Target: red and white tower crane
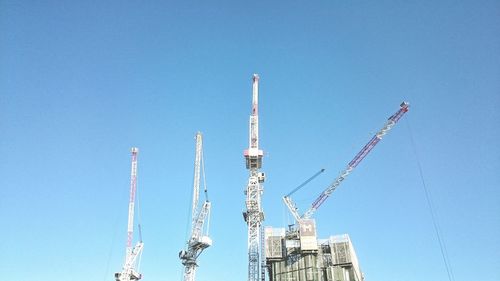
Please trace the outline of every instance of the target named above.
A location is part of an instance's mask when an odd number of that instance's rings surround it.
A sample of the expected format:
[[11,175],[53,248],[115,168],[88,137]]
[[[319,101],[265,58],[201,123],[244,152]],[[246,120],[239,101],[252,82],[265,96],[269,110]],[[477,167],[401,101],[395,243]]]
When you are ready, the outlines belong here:
[[399,120],[409,109],[409,105],[407,102],[403,102],[398,111],[388,118],[388,120],[382,129],[375,134],[372,138],[361,150],[339,175],[318,197],[312,204],[310,208],[301,216],[298,211],[298,209],[292,200],[290,196],[301,187],[295,189],[284,197],[283,200],[297,222],[302,229],[302,223],[310,224],[315,222],[311,218],[315,212],[321,205],[335,190],[342,182],[347,177],[378,143],[382,138]]
[[116,281],[127,281],[138,280],[142,278],[142,274],[139,273],[137,264],[141,256],[144,244],[143,244],[139,226],[139,242],[134,246],[132,246],[134,226],[134,220],[135,202],[137,186],[137,162],[138,148],[131,148],[132,158],[131,170],[130,191],[129,209],[128,220],[126,254],[125,261],[121,272],[115,273],[115,277]]
[[191,217],[192,221],[191,234],[185,250],[183,250],[178,254],[184,267],[184,281],[194,281],[197,267],[197,259],[204,249],[208,248],[212,245],[212,241],[208,234],[208,228],[210,215],[211,203],[208,199],[208,194],[206,184],[204,183],[205,200],[200,210],[198,207],[200,184],[200,176],[202,171],[204,177],[203,160],[203,154],[202,135],[199,131],[196,135],[196,146],[194,170],[193,192]]
[[243,213],[244,219],[247,224],[248,234],[248,281],[259,281],[260,266],[259,262],[261,250],[261,233],[260,228],[264,219],[264,213],[261,206],[261,198],[263,191],[263,186],[261,185],[265,179],[264,173],[260,172],[262,164],[263,151],[259,147],[259,130],[258,107],[258,90],[259,76],[254,73],[253,80],[252,109],[249,124],[249,148],[243,151],[246,162],[246,167],[249,171],[249,178],[247,187],[245,191],[246,199],[246,212]]

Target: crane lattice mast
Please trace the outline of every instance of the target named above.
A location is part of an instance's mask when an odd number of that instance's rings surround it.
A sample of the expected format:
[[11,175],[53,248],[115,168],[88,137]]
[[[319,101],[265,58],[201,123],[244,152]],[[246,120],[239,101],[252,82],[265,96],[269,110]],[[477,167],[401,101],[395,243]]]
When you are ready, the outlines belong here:
[[206,185],[204,190],[205,196],[205,200],[200,210],[199,208],[198,210],[200,182],[200,176],[203,171],[203,154],[202,135],[199,131],[196,135],[196,142],[194,172],[192,206],[191,217],[192,221],[190,238],[187,242],[186,249],[181,251],[179,254],[181,261],[184,266],[184,281],[194,281],[197,266],[197,259],[203,250],[211,246],[212,242],[208,235],[208,222],[210,214],[211,204],[208,199],[207,190]]
[[260,266],[259,262],[261,250],[260,228],[265,216],[261,206],[261,198],[263,191],[264,174],[259,171],[262,165],[263,151],[259,149],[259,131],[258,108],[258,88],[259,76],[254,73],[253,80],[252,109],[249,124],[249,148],[243,151],[246,162],[246,167],[249,171],[248,185],[245,191],[246,199],[246,212],[243,213],[244,219],[247,224],[248,234],[248,281],[259,281]]
[[315,212],[321,205],[334,191],[341,183],[353,170],[369,153],[378,143],[382,138],[399,120],[409,109],[409,105],[406,101],[400,105],[400,109],[390,117],[382,129],[375,134],[372,138],[353,159],[339,175],[319,196],[312,204],[310,208],[302,216],[298,213],[298,209],[290,197],[298,188],[294,189],[291,193],[283,197],[283,200],[297,222],[311,218]]
[[138,280],[142,278],[142,274],[137,271],[136,264],[140,258],[144,245],[141,236],[138,243],[134,247],[132,246],[134,226],[134,218],[135,202],[137,186],[137,162],[138,148],[133,147],[131,150],[132,157],[131,166],[130,195],[129,204],[128,223],[127,236],[126,255],[124,264],[121,272],[115,273],[115,277],[116,281],[125,281]]

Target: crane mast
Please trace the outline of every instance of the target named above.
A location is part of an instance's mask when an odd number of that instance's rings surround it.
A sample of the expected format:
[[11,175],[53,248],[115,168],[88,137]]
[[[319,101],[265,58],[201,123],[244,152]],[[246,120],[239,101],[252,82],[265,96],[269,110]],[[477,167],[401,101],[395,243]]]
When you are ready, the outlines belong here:
[[209,220],[211,204],[208,200],[206,185],[204,190],[206,198],[200,210],[198,209],[199,197],[200,182],[201,168],[203,165],[202,135],[199,131],[196,135],[195,161],[194,168],[193,192],[191,218],[192,219],[191,234],[185,250],[183,250],[178,254],[184,267],[184,281],[194,281],[197,267],[197,259],[203,250],[211,246],[212,242],[208,235],[208,221],[206,227],[206,233],[203,232],[205,224],[205,222]]
[[127,235],[126,256],[124,264],[121,272],[115,273],[115,277],[116,281],[125,281],[138,280],[142,278],[142,274],[138,273],[136,268],[136,264],[138,260],[142,253],[143,247],[144,245],[141,236],[139,242],[134,246],[132,246],[134,225],[134,219],[135,201],[137,186],[137,162],[138,148],[133,147],[131,150],[132,157],[131,166],[130,195],[129,203],[128,222]]
[[311,218],[315,212],[321,205],[334,191],[353,170],[369,153],[378,143],[382,138],[400,119],[409,109],[409,105],[406,101],[400,105],[400,109],[390,117],[382,129],[375,134],[372,138],[351,161],[343,171],[339,175],[318,197],[312,204],[310,208],[302,216],[298,213],[298,209],[292,200],[290,196],[295,190],[283,197],[283,200],[295,219],[300,224],[301,220],[306,220]]
[[246,210],[243,214],[244,219],[247,224],[248,238],[248,281],[258,281],[260,270],[259,260],[261,252],[261,232],[260,228],[265,216],[261,206],[261,196],[263,192],[263,186],[260,184],[263,183],[265,178],[264,173],[260,172],[262,164],[263,151],[259,149],[259,131],[258,108],[258,97],[259,75],[253,74],[252,108],[249,123],[249,148],[243,151],[246,163],[246,167],[249,171],[248,185],[245,191],[246,199]]

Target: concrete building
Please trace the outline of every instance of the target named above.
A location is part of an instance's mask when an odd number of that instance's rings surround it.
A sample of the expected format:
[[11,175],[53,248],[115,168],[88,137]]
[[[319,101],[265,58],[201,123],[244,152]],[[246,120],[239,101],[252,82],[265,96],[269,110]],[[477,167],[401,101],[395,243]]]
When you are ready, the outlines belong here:
[[316,236],[314,219],[305,225],[301,224],[301,229],[290,229],[265,227],[265,242],[266,264],[269,276],[269,281],[363,281],[364,278],[360,268],[354,248],[348,235],[347,234],[331,236],[327,239],[317,239]]

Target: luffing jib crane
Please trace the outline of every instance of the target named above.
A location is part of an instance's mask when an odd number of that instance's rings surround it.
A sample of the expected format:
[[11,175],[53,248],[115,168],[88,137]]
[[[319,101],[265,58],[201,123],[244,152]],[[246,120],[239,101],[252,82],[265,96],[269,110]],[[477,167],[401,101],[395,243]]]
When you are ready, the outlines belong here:
[[181,261],[184,266],[184,281],[194,281],[197,264],[197,259],[204,249],[208,248],[212,245],[212,241],[208,234],[208,229],[211,205],[211,203],[208,199],[208,195],[206,186],[204,182],[205,201],[203,203],[201,209],[198,209],[200,182],[200,176],[202,171],[204,177],[203,161],[202,134],[199,131],[196,135],[196,146],[194,172],[193,192],[191,218],[192,219],[191,232],[190,238],[187,242],[186,249],[181,251],[179,254]]
[[310,220],[315,212],[321,205],[335,190],[341,183],[368,154],[377,144],[382,138],[399,120],[409,109],[409,105],[406,101],[400,105],[400,109],[390,117],[382,129],[375,134],[372,138],[361,150],[339,175],[318,197],[312,204],[310,208],[301,216],[298,211],[298,209],[292,200],[290,196],[301,187],[295,189],[284,197],[283,200],[295,219],[299,224],[303,220]]
[[246,167],[249,171],[248,185],[245,191],[246,199],[246,210],[243,214],[244,219],[247,224],[248,236],[248,281],[258,281],[260,268],[259,261],[261,250],[261,229],[264,218],[264,213],[261,206],[261,196],[263,192],[263,188],[262,184],[265,178],[264,173],[259,171],[262,165],[263,151],[259,149],[259,131],[258,108],[258,88],[259,76],[255,73],[253,77],[252,110],[249,123],[249,148],[243,151],[246,162]]
[[134,219],[135,201],[137,186],[137,162],[138,148],[131,148],[132,158],[131,170],[130,191],[129,209],[128,218],[127,241],[126,251],[126,255],[124,264],[121,272],[115,273],[115,277],[116,281],[127,281],[138,280],[142,278],[142,274],[139,273],[137,264],[141,256],[144,244],[143,244],[139,224],[139,241],[134,247],[132,246],[134,226]]

